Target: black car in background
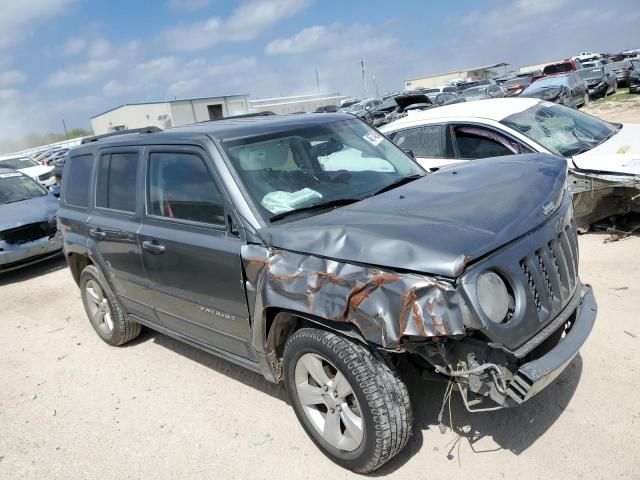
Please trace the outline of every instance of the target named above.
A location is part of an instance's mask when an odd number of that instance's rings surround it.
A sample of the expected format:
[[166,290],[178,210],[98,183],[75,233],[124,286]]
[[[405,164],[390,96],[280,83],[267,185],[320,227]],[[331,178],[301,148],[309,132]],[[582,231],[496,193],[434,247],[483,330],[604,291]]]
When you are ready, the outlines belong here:
[[616,93],[617,89],[617,79],[615,74],[611,70],[610,66],[603,66],[605,67],[590,68],[586,68],[578,71],[578,75],[583,79],[586,84],[590,98],[594,98],[600,96],[604,97],[605,95]]
[[618,62],[610,64],[609,66],[617,78],[617,82],[618,86],[626,86],[628,82],[629,77],[634,68],[633,63],[629,60],[623,60]]
[[634,69],[629,75],[628,80],[629,93],[640,93],[640,60],[630,60],[631,63]]
[[576,73],[572,72],[564,75],[556,75],[543,78],[534,82],[526,89],[521,94],[522,97],[538,98],[544,100],[576,108],[584,106],[589,100],[589,96],[586,84],[582,78]]

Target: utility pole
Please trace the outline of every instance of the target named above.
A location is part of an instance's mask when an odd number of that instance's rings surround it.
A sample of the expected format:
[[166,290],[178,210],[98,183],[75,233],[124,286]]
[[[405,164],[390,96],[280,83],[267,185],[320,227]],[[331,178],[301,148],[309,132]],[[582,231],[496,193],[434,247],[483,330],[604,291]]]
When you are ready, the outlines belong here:
[[365,63],[364,59],[361,58],[361,71],[365,98],[368,98],[367,84],[366,77]]
[[316,68],[315,70],[316,78],[317,92],[319,95],[320,91],[319,74],[318,68]]
[[378,85],[376,78],[375,73],[372,73],[372,80],[375,87],[376,95],[377,97],[381,97],[380,96]]
[[62,121],[62,122],[65,134],[65,139],[67,139],[68,141],[69,137],[68,139],[68,134],[66,124],[63,118]]

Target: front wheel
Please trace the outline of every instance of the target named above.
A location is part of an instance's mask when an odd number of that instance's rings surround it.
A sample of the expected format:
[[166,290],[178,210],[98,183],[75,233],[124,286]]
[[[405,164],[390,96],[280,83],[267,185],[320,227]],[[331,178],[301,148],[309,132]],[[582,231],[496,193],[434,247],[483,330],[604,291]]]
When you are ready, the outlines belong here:
[[365,347],[329,332],[310,328],[304,328],[296,332],[287,340],[284,355],[285,384],[295,412],[303,427],[312,440],[331,460],[344,467],[360,473],[367,473],[377,469],[398,453],[408,441],[412,427],[412,410],[406,386],[392,367],[382,356],[376,355]]

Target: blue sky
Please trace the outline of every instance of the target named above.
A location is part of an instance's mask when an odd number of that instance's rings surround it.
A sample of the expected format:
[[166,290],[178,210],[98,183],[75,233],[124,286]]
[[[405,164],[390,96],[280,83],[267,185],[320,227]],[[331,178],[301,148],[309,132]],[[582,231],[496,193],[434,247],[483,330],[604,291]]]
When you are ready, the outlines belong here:
[[362,96],[359,59],[366,59],[370,93],[373,89],[371,75],[375,73],[380,91],[401,89],[404,80],[418,75],[502,61],[518,66],[566,57],[583,50],[614,51],[640,47],[640,11],[636,0],[530,0],[448,1],[280,0],[161,0],[153,1],[89,0],[0,0],[0,141],[34,132],[60,131],[63,117],[70,127],[89,127],[89,117],[122,103],[249,92],[255,98],[314,92],[316,67],[319,71],[321,90]]

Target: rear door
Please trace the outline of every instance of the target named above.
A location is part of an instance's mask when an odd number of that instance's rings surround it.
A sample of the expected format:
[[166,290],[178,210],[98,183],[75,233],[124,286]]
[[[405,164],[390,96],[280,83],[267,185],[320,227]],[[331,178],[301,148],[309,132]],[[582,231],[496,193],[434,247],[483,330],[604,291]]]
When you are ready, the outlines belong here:
[[120,147],[100,151],[96,167],[94,208],[87,222],[89,239],[95,244],[93,250],[102,270],[112,284],[126,312],[136,314],[145,318],[153,318],[152,310],[146,302],[146,277],[143,266],[140,247],[137,240],[137,233],[140,226],[141,208],[141,199],[139,193],[141,187],[142,149],[138,147]]
[[448,147],[445,126],[437,124],[411,127],[388,134],[389,138],[398,146],[406,151],[411,151],[417,162],[424,168],[432,171],[436,170],[442,166],[460,161],[453,157],[452,152]]
[[190,338],[230,353],[253,359],[254,355],[250,346],[250,333],[249,316],[243,284],[240,251],[243,241],[228,227],[225,196],[205,151],[198,147],[151,147],[145,156],[146,206],[139,237],[143,251],[143,260],[147,275],[150,296],[159,324]]

